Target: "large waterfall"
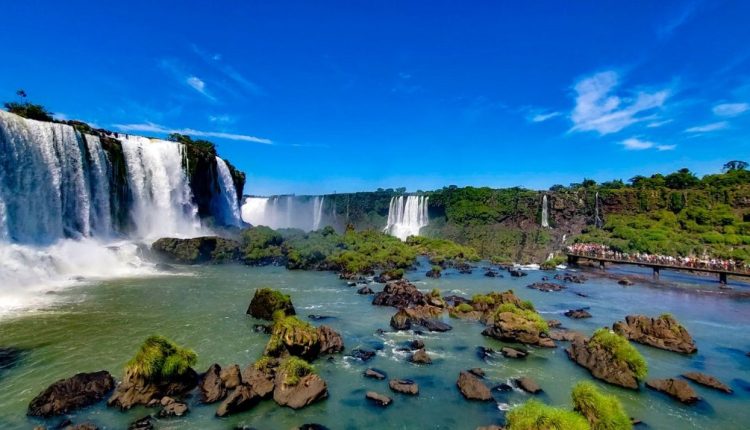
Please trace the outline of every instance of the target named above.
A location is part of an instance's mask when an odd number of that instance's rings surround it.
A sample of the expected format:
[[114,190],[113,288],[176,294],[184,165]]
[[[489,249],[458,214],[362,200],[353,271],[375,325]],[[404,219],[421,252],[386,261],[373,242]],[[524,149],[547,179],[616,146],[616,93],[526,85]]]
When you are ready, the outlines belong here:
[[549,227],[548,210],[549,210],[548,201],[548,200],[546,193],[543,197],[542,202],[541,226],[542,227],[547,228]]
[[406,240],[410,236],[415,235],[419,235],[421,228],[428,225],[429,221],[428,212],[428,203],[429,197],[423,196],[394,196],[390,201],[387,224],[384,231],[389,234],[397,237],[402,240]]
[[217,156],[216,158],[218,170],[219,187],[221,192],[215,198],[217,208],[216,215],[222,224],[232,226],[242,226],[240,209],[237,198],[237,193],[232,176],[225,161]]
[[[154,265],[142,259],[138,242],[165,236],[185,237],[208,233],[201,225],[186,171],[185,146],[179,143],[133,136],[103,137],[80,133],[70,125],[30,120],[0,110],[0,315],[9,309],[20,308],[49,300],[54,296],[42,293],[83,280],[150,274],[155,273]],[[239,211],[234,184],[224,176],[229,170],[217,158],[220,198],[224,199],[231,225],[238,225]]]
[[313,231],[321,228],[333,221],[334,216],[325,213],[325,196],[275,196],[273,197],[247,197],[242,207],[242,220],[252,225],[259,226],[266,226],[274,229],[287,228],[294,228],[306,231]]

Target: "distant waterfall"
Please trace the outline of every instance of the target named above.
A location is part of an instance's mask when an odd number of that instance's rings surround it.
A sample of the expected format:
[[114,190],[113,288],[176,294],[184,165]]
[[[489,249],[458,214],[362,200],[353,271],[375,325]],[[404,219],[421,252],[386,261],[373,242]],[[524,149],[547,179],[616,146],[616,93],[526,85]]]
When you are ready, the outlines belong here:
[[428,212],[428,203],[429,197],[423,196],[393,196],[390,201],[387,225],[383,231],[402,240],[406,240],[409,236],[413,236],[419,235],[421,228],[428,225],[429,221]]
[[545,228],[549,228],[548,211],[548,199],[546,193],[543,197],[542,202],[541,226],[541,227]]
[[216,217],[220,218],[220,222],[224,225],[233,226],[242,226],[240,208],[237,199],[237,193],[232,176],[225,161],[217,156],[216,159],[218,170],[218,175],[220,194],[215,197],[217,209],[216,213]]
[[603,226],[603,222],[600,216],[599,199],[599,194],[598,190],[595,194],[595,216],[594,220],[595,226],[596,228],[600,228]]
[[272,197],[247,197],[242,207],[242,220],[254,226],[266,226],[274,229],[289,228],[300,229],[306,231],[313,231],[321,228],[333,221],[333,215],[326,215],[325,208],[325,198],[321,196],[276,196]]

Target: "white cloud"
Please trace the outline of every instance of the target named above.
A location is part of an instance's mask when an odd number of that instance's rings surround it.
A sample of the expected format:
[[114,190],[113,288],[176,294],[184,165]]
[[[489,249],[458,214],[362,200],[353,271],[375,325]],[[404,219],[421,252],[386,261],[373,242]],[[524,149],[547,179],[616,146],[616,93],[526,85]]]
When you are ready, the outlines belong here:
[[166,127],[149,122],[144,123],[126,124],[114,124],[113,126],[118,129],[127,132],[146,132],[167,134],[176,133],[187,135],[194,137],[208,137],[250,142],[270,145],[274,144],[271,140],[248,135],[208,131],[203,131],[187,128],[177,129]]
[[554,111],[556,112],[539,113],[535,114],[529,118],[530,121],[535,123],[542,122],[546,121],[555,117],[562,115],[562,113],[560,112]]
[[739,115],[749,110],[750,110],[750,104],[746,103],[725,103],[723,104],[719,104],[713,107],[713,113],[718,116],[731,117]]
[[570,131],[595,131],[603,135],[617,132],[635,123],[653,118],[640,114],[663,106],[670,92],[666,90],[652,92],[638,91],[631,97],[622,97],[612,94],[619,85],[619,74],[613,71],[597,73],[578,82],[574,87],[576,94],[576,103],[571,116],[574,125]]
[[653,142],[641,140],[637,138],[628,138],[620,143],[628,150],[645,150],[654,147],[655,145]]
[[650,123],[647,124],[646,127],[651,128],[657,128],[670,123],[674,121],[675,120],[669,119],[668,120],[658,121],[654,121]]
[[685,130],[685,132],[690,133],[703,133],[721,130],[726,129],[729,125],[729,123],[725,121],[720,121],[722,122],[717,122],[704,125],[691,127]]
[[225,124],[233,123],[235,122],[235,118],[229,115],[224,114],[222,115],[209,115],[208,117],[209,121],[216,123],[220,123]]
[[208,98],[212,100],[216,99],[207,91],[205,82],[199,78],[195,76],[190,76],[186,78],[186,82],[189,86]]
[[659,151],[670,151],[675,149],[677,145],[673,144],[671,145],[657,145],[656,148]]

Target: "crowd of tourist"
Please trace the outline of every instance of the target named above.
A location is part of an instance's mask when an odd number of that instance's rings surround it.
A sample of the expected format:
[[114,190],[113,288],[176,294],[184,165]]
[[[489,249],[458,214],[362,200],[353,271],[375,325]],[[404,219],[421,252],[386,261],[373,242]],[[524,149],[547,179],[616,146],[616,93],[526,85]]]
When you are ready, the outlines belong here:
[[616,251],[605,245],[593,243],[575,243],[567,247],[568,252],[573,254],[614,260],[625,261],[648,264],[655,264],[667,266],[674,266],[687,268],[721,270],[732,272],[750,272],[750,265],[742,261],[736,260],[706,257],[684,256],[671,256],[655,254],[639,253],[627,253]]

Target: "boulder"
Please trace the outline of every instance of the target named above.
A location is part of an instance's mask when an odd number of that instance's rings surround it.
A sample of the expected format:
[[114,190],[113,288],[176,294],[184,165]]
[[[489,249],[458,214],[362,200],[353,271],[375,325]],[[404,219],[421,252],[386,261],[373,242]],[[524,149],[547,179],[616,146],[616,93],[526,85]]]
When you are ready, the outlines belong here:
[[562,274],[555,274],[554,279],[563,281],[564,282],[568,282],[582,284],[588,279],[583,275],[579,275],[571,273],[566,273]]
[[685,380],[669,378],[667,379],[656,379],[647,381],[646,386],[651,389],[664,393],[677,400],[685,404],[693,404],[700,400],[700,399],[696,393]]
[[344,343],[341,335],[328,326],[323,325],[317,328],[318,340],[320,347],[319,355],[328,355],[338,353],[344,350]]
[[216,410],[216,416],[222,417],[241,412],[247,411],[258,403],[262,398],[259,394],[255,392],[252,386],[246,385],[240,385],[230,392]]
[[380,380],[384,380],[387,376],[382,372],[378,370],[371,368],[369,368],[362,374],[366,377],[375,379]]
[[389,381],[389,388],[395,392],[410,395],[419,395],[419,386],[414,381],[406,379],[393,379]]
[[33,399],[29,404],[27,414],[31,416],[39,416],[46,417],[70,413],[75,410],[91,405],[100,401],[115,387],[115,380],[107,370],[89,373],[80,373],[66,379],[62,379],[52,384]]
[[580,309],[569,310],[564,313],[564,315],[570,318],[577,319],[591,318],[592,316],[586,309],[582,308]]
[[321,377],[316,374],[312,373],[302,377],[294,385],[289,385],[285,382],[287,378],[283,371],[277,374],[273,396],[274,401],[281,406],[286,406],[295,409],[299,409],[322,399],[326,398],[328,394],[326,382]]
[[391,398],[373,391],[368,391],[366,394],[366,399],[375,404],[384,407],[389,405],[393,402]]
[[412,363],[421,364],[431,364],[432,360],[429,355],[428,355],[424,349],[420,349],[415,352],[411,356],[410,360]]
[[513,269],[509,269],[508,271],[511,277],[522,277],[527,276],[527,273],[524,272],[520,270]]
[[419,339],[415,339],[410,342],[409,347],[412,350],[424,349],[425,348],[425,344],[423,340]]
[[555,347],[554,341],[543,336],[543,332],[537,326],[534,322],[527,319],[523,316],[512,312],[501,312],[494,318],[493,323],[482,332],[482,334],[505,342],[516,342],[531,345],[536,345],[544,347]]
[[493,399],[489,388],[485,385],[483,381],[473,374],[465,371],[461,371],[458,378],[457,383],[458,388],[462,395],[468,400],[489,401]]
[[565,287],[559,284],[554,283],[550,282],[539,282],[528,285],[527,288],[534,289],[545,292],[555,292],[563,290]]
[[698,351],[692,338],[686,329],[674,319],[671,315],[666,314],[656,318],[652,318],[642,315],[628,315],[625,320],[616,322],[613,326],[613,330],[617,333],[633,341],[665,350],[686,354],[691,354]]
[[202,377],[199,384],[199,388],[201,395],[201,401],[205,403],[213,403],[222,399],[226,396],[227,390],[221,377],[221,368],[218,364],[214,363],[208,369]]
[[682,375],[682,377],[704,386],[729,394],[733,393],[733,391],[730,387],[719,380],[713,376],[698,372],[689,372]]
[[153,253],[167,263],[188,264],[221,263],[225,262],[238,261],[240,254],[240,243],[236,241],[214,236],[207,236],[187,239],[175,238],[162,238],[153,243],[151,249]]
[[394,314],[390,321],[390,325],[393,329],[398,331],[411,329],[412,325],[412,320],[410,316],[405,309],[401,309],[395,314]]
[[382,291],[376,294],[373,300],[373,305],[384,306],[390,306],[400,308],[405,308],[415,306],[423,305],[427,304],[425,295],[418,290],[413,284],[405,280],[389,281]]
[[441,270],[438,270],[432,269],[425,273],[427,277],[436,279],[441,277],[442,275]]
[[128,369],[121,384],[117,386],[114,393],[107,402],[107,406],[118,407],[123,410],[127,410],[136,405],[148,405],[154,401],[158,401],[165,396],[174,396],[179,397],[183,396],[195,388],[198,382],[198,375],[191,367],[185,373],[169,380],[148,380]]
[[520,378],[514,379],[514,381],[517,387],[527,392],[532,394],[536,394],[542,391],[541,387],[530,377],[524,376]]
[[510,347],[502,347],[501,350],[502,355],[507,358],[517,359],[518,358],[524,358],[529,354],[527,353],[529,352],[518,349]]
[[235,364],[223,369],[222,369],[220,373],[220,377],[222,381],[224,386],[229,390],[233,389],[242,384],[241,372],[239,366]]
[[161,418],[180,417],[186,414],[189,410],[188,406],[185,403],[179,402],[172,398],[167,396],[166,396],[161,399],[162,408],[157,415]]
[[476,353],[478,358],[484,361],[486,361],[494,357],[495,352],[493,349],[486,347],[482,346],[478,346],[476,349]]
[[634,282],[627,278],[621,278],[618,282],[619,285],[627,286],[631,286],[634,285]]
[[634,371],[624,361],[617,359],[611,351],[596,343],[592,343],[589,339],[575,338],[571,343],[566,352],[569,358],[581,366],[589,370],[592,376],[612,384],[627,388],[638,389],[639,385],[639,381]]
[[418,321],[419,326],[420,325],[429,331],[440,332],[444,332],[452,330],[452,326],[439,320],[427,318],[423,318]]
[[361,295],[370,295],[374,294],[374,292],[370,287],[366,286],[363,287],[357,290],[357,293]]
[[468,372],[480,378],[484,378],[485,377],[485,373],[483,369],[479,368],[471,368],[473,369],[469,369]]
[[273,313],[279,310],[283,311],[286,316],[295,315],[296,313],[290,297],[275,290],[268,288],[262,288],[256,290],[246,313],[258,319],[273,320]]
[[571,330],[563,329],[551,330],[548,337],[556,341],[565,341],[569,342],[578,341],[578,340],[582,341],[586,339],[585,335],[579,332]]
[[274,389],[275,375],[275,367],[277,363],[273,362],[266,367],[261,369],[257,368],[256,365],[251,365],[243,370],[242,375],[243,384],[252,387],[253,392],[263,399],[270,397]]
[[497,277],[498,273],[495,271],[491,269],[489,269],[485,271],[484,276],[487,277]]
[[353,349],[349,355],[350,356],[363,362],[366,362],[375,357],[376,352],[371,350],[357,348]]
[[127,429],[130,430],[154,430],[154,423],[153,425],[154,418],[149,415],[136,420],[130,423]]
[[551,328],[559,328],[563,325],[562,324],[559,320],[551,319],[549,320],[547,320],[548,327]]

